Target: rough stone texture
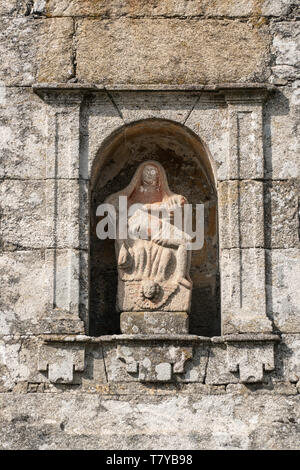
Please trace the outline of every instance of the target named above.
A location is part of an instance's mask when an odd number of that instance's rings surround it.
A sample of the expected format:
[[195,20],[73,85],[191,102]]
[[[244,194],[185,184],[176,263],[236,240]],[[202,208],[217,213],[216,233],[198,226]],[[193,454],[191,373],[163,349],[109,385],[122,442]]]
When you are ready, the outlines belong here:
[[275,61],[272,67],[272,72],[274,79],[292,80],[299,79],[300,52],[299,49],[299,35],[300,27],[299,22],[292,23],[292,28],[290,23],[286,22],[282,22],[278,23],[274,23],[272,27],[272,36],[273,38],[271,51],[275,58]]
[[[190,20],[187,24],[177,20],[133,20],[121,19],[113,22],[102,20],[79,20],[77,31],[77,75],[79,80],[100,83],[184,83],[205,82],[212,83],[216,82],[266,80],[268,76],[267,58],[269,39],[268,32],[264,26],[253,29],[245,23],[233,23],[229,25],[224,21],[204,21]],[[230,61],[233,54],[236,61]]]
[[[32,249],[50,247],[66,248],[64,247],[86,248],[83,232],[87,227],[86,213],[82,213],[81,209],[83,201],[86,197],[87,187],[85,183],[74,180],[15,180],[7,179],[0,182],[1,208],[3,225],[2,230],[1,244],[5,250],[18,249]],[[80,226],[82,230],[78,229],[78,215],[81,219]],[[77,197],[79,190],[82,196]]]
[[[6,439],[1,445],[1,449],[84,449],[190,449],[285,449],[299,449],[299,397],[278,396],[276,400],[271,396],[234,394],[203,396],[197,393],[192,401],[188,396],[154,397],[136,394],[129,398],[125,397],[104,396],[68,393],[62,395],[49,394],[33,393],[20,396],[17,409],[10,393],[0,396],[2,429]],[[91,416],[94,422],[91,427]]]
[[219,210],[220,214],[219,218],[220,228],[220,244],[222,248],[251,248],[264,246],[264,222],[263,199],[263,183],[256,181],[227,181],[219,184]]
[[267,306],[270,318],[272,318],[276,329],[283,332],[292,333],[300,333],[299,303],[300,299],[299,281],[300,273],[300,249],[278,249],[267,252]]
[[256,248],[242,249],[235,248],[223,250],[221,269],[222,293],[222,315],[223,333],[228,334],[240,332],[241,333],[269,332],[273,329],[270,321],[266,316],[265,283],[265,254],[263,249]]
[[19,8],[20,0],[8,0],[10,1],[4,0],[0,0],[0,15],[11,15],[18,12],[19,10]]
[[133,0],[129,2],[125,0],[101,0],[94,2],[87,0],[48,0],[39,3],[45,3],[43,10],[49,16],[73,15],[83,16],[122,16],[126,15],[135,17],[154,16],[198,16],[202,15],[213,16],[219,16],[240,17],[253,15],[258,16],[266,15],[277,16],[284,15],[288,13],[290,6],[294,4],[296,0],[241,0],[237,2],[233,2],[230,0],[199,0],[195,1],[175,0],[169,0],[162,2],[158,0]]
[[[185,379],[185,364],[187,360],[192,359],[193,355],[193,349],[191,345],[170,344],[162,342],[159,344],[154,342],[151,344],[120,344],[116,347],[115,345],[104,345],[104,358],[108,381],[125,382],[139,381],[146,382],[162,382],[179,381]],[[202,381],[205,373],[205,365],[207,353],[207,347],[202,354],[202,360],[198,361],[198,365],[202,367]],[[197,370],[196,370],[192,381],[201,379]],[[191,377],[190,371],[188,371],[187,379]]]
[[184,124],[198,101],[200,96],[199,92],[181,93],[174,93],[170,101],[168,94],[164,92],[147,92],[140,94],[132,92],[111,92],[111,96],[120,112],[125,124],[143,119],[149,119],[153,118],[162,119],[167,119]]
[[[0,40],[1,44],[0,51],[0,80],[7,85],[30,85],[38,80],[44,82],[64,82],[73,77],[72,49],[73,23],[71,18],[66,18],[45,20],[21,18],[2,18],[2,28],[0,32]],[[38,44],[35,42],[38,37]]]
[[265,105],[264,116],[264,131],[265,153],[265,168],[266,172],[265,177],[269,179],[278,179],[282,180],[292,178],[299,178],[300,174],[299,149],[299,142],[297,137],[299,133],[299,124],[300,82],[298,80],[293,82],[291,86],[280,87],[268,100]]
[[[45,250],[34,250],[32,251],[20,251],[4,252],[0,254],[1,276],[1,311],[0,334],[34,334],[51,332],[51,324],[58,333],[60,328],[72,328],[72,321],[75,321],[74,328],[80,333],[78,314],[78,309],[84,307],[85,298],[78,298],[78,291],[76,287],[77,279],[80,278],[79,259],[85,255],[71,250]],[[77,318],[72,317],[71,311],[77,313]],[[53,256],[56,256],[56,264],[53,265]],[[69,263],[71,257],[71,270]],[[11,267],[7,271],[7,266]]]
[[0,105],[0,128],[1,140],[0,161],[1,165],[0,174],[0,178],[29,179],[41,179],[45,178],[46,172],[46,136],[45,121],[46,116],[43,110],[44,103],[28,88],[6,88],[5,95],[5,99]]
[[[2,253],[0,257],[1,269],[1,334],[26,333],[28,334],[39,329],[39,322],[41,317],[45,315],[47,308],[49,308],[48,289],[49,289],[47,276],[45,276],[45,256],[43,252],[37,250],[30,252],[30,251]],[[9,265],[9,270],[6,269]]]
[[188,316],[186,312],[122,312],[120,318],[120,328],[122,333],[127,334],[165,334],[169,332],[171,334],[181,334],[188,333]]
[[298,213],[299,209],[299,181],[295,180],[290,180],[288,181],[276,181],[266,184],[265,191],[265,217],[266,239],[266,246],[269,248],[291,248],[299,246],[299,217]]
[[271,371],[275,370],[273,344],[248,344],[245,342],[240,344],[233,342],[228,344],[227,345],[227,366],[230,371],[239,373],[239,378],[241,383],[263,382],[265,371]]
[[206,94],[202,93],[195,105],[191,110],[185,124],[194,132],[201,137],[208,147],[215,163],[217,179],[218,181],[225,179],[228,171],[227,166],[227,154],[224,150],[228,144],[228,111],[223,98],[216,96],[212,96],[212,94]]

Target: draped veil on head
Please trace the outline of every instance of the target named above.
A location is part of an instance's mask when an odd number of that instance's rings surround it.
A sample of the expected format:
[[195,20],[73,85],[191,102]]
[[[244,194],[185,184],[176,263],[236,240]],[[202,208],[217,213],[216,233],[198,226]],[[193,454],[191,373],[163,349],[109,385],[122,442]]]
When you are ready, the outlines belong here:
[[142,176],[145,166],[151,165],[156,167],[158,171],[158,182],[161,192],[163,196],[162,202],[167,198],[176,196],[176,194],[171,191],[169,187],[166,174],[164,169],[160,163],[156,161],[148,160],[139,165],[131,181],[128,186],[116,193],[108,197],[105,201],[105,203],[110,203],[116,207],[118,204],[118,200],[120,196],[125,196],[129,199],[135,190],[137,190],[142,184]]

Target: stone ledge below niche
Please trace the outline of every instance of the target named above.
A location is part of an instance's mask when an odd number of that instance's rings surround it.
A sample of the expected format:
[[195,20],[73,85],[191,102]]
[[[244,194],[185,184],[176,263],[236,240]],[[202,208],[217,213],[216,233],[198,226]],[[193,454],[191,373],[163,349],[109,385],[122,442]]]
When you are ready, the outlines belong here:
[[187,335],[117,335],[97,337],[91,337],[83,335],[45,335],[39,351],[39,370],[48,375],[48,380],[53,383],[59,383],[80,384],[80,374],[84,373],[86,365],[85,353],[92,348],[98,359],[102,360],[105,371],[107,382],[192,382],[205,383],[208,365],[213,347],[221,348],[222,362],[225,354],[226,360],[222,366],[224,378],[222,383],[259,383],[264,381],[266,373],[275,370],[274,355],[274,343],[280,340],[279,336],[270,334],[232,335],[211,338],[185,334]]

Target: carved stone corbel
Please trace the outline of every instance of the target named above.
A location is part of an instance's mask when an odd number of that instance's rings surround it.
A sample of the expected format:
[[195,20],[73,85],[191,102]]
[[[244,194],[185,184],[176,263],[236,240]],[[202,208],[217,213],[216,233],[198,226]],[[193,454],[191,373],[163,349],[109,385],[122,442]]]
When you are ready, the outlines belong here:
[[180,374],[184,373],[185,362],[193,357],[193,347],[186,347],[171,345],[151,346],[131,347],[127,345],[117,345],[117,357],[126,364],[126,370],[129,374],[133,374],[137,375],[139,381],[148,382],[167,382],[172,380],[175,374]]
[[229,372],[235,373],[239,373],[239,379],[241,383],[253,383],[262,382],[264,379],[265,372],[271,371],[275,369],[274,358],[274,342],[280,340],[276,335],[258,335],[255,338],[254,335],[240,335],[240,337],[232,335],[225,339],[227,347],[227,364]]
[[74,372],[83,372],[85,364],[85,349],[84,345],[68,344],[53,344],[49,345],[47,344],[42,344],[39,349],[38,370],[42,372],[46,372],[48,374],[48,378],[51,383],[66,384],[78,383],[78,378]]

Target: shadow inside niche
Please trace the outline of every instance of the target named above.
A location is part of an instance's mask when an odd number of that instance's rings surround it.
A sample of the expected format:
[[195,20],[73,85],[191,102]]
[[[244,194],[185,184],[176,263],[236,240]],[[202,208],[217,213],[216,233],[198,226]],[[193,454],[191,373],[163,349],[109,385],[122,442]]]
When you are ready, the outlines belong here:
[[113,152],[106,161],[99,171],[99,177],[95,178],[91,192],[90,241],[90,335],[95,336],[120,333],[120,314],[115,308],[118,277],[113,240],[99,240],[96,234],[96,227],[99,220],[96,216],[96,210],[99,204],[103,203],[108,196],[124,188],[128,185],[141,162],[148,160],[155,160],[162,164],[166,172],[171,190],[186,197],[191,205],[204,204],[205,224],[204,245],[202,249],[192,252],[192,260],[190,274],[193,282],[192,303],[190,315],[190,333],[205,336],[212,336],[219,335],[221,327],[220,313],[217,221],[217,198],[215,190],[207,175],[199,163],[199,158],[194,150],[182,139],[177,139],[165,132],[140,134],[136,132],[131,140],[127,137],[121,145],[113,147]]

